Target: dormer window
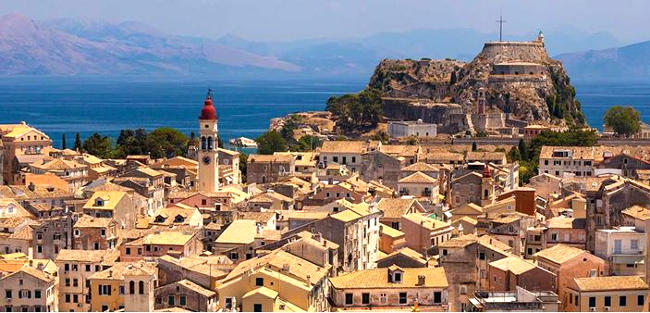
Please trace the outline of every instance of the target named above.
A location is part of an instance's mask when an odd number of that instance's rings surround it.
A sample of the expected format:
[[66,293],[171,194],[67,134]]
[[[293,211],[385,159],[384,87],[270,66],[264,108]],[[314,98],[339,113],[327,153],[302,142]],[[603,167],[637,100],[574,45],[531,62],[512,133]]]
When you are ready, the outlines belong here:
[[93,205],[98,206],[104,206],[105,200],[99,197],[95,199],[95,204]]
[[156,215],[155,222],[158,223],[163,223],[165,221],[165,217],[161,216],[163,215],[158,215],[157,217]]
[[400,283],[402,282],[403,274],[403,270],[397,266],[394,265],[388,268],[388,281],[394,283]]
[[177,215],[174,220],[175,223],[180,223],[184,222],[184,217],[180,215]]

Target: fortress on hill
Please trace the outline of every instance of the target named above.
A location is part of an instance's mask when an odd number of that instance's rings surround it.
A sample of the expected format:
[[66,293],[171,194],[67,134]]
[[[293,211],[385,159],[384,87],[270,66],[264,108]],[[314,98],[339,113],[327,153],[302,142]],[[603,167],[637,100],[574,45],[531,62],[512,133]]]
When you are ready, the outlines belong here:
[[385,116],[390,119],[401,120],[421,120],[425,122],[438,124],[438,131],[445,133],[469,132],[474,133],[481,131],[491,134],[516,135],[529,124],[541,124],[548,127],[561,127],[584,124],[584,119],[568,77],[560,62],[552,59],[547,54],[544,43],[544,36],[541,31],[534,40],[522,42],[508,41],[487,42],[480,53],[469,63],[449,59],[435,60],[424,58],[420,60],[382,60],[370,80],[368,87],[378,89],[383,93],[383,107]]

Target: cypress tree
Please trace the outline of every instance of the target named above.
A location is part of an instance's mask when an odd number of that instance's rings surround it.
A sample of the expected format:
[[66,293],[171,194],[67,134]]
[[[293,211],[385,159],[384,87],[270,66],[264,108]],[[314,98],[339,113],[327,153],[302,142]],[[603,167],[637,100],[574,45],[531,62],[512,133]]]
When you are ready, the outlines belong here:
[[67,147],[66,136],[64,132],[62,135],[62,142],[61,147],[62,149],[66,149]]
[[75,136],[74,149],[78,151],[80,151],[82,148],[82,144],[79,131],[77,132]]
[[528,151],[528,148],[526,142],[522,139],[521,138],[518,145],[518,149],[519,151],[521,156],[521,160],[529,161]]

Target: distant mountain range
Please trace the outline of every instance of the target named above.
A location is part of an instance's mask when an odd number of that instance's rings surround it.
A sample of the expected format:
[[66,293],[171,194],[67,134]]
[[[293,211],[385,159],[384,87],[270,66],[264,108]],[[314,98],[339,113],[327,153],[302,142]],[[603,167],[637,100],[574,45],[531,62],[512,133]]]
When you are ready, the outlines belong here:
[[562,61],[566,69],[572,78],[576,79],[591,80],[650,80],[650,41],[646,41],[617,48],[613,48],[598,50],[590,50],[583,52],[560,54],[556,58]]
[[[278,42],[255,42],[233,36],[211,39],[170,35],[138,22],[109,23],[102,21],[82,19],[60,19],[44,21],[34,21],[27,17],[13,14],[0,17],[0,75],[7,76],[29,75],[76,76],[96,75],[109,76],[233,78],[322,78],[368,79],[379,61],[386,58],[450,58],[469,60],[480,51],[484,42],[494,40],[498,35],[467,29],[416,30],[396,33],[380,33],[367,37],[339,39],[319,39]],[[621,44],[609,33],[588,34],[573,30],[546,31],[547,49],[553,54],[558,54],[568,65],[571,74],[586,77],[597,75],[601,61],[612,67],[609,71],[624,74],[628,70],[622,66],[643,61],[648,49],[628,49],[626,54],[618,51],[627,47],[614,50],[617,57],[614,63],[610,57],[612,49],[581,53],[567,53],[573,51],[613,47]],[[537,32],[506,38],[509,40],[531,40]],[[645,75],[649,76],[646,65]]]

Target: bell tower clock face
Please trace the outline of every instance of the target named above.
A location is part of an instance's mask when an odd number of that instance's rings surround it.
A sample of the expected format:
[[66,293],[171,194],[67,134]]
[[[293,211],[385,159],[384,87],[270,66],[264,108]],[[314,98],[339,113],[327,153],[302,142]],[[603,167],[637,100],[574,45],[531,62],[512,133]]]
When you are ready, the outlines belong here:
[[204,156],[202,160],[204,164],[209,165],[211,161],[211,158],[208,156]]

